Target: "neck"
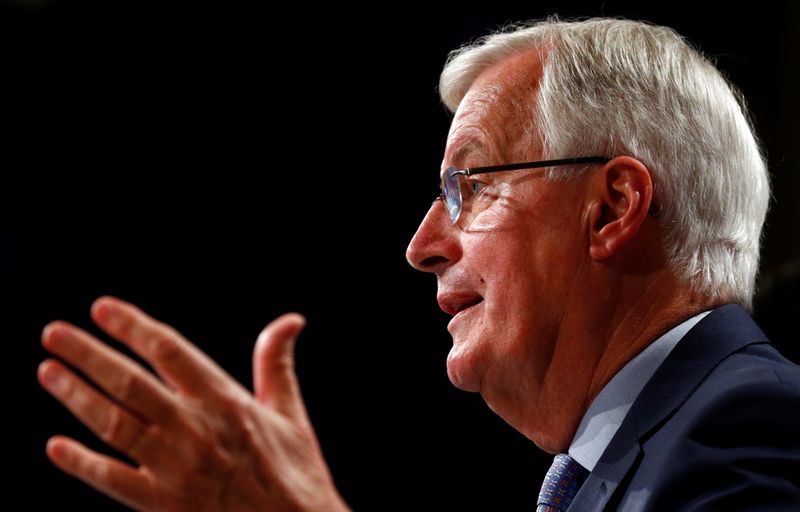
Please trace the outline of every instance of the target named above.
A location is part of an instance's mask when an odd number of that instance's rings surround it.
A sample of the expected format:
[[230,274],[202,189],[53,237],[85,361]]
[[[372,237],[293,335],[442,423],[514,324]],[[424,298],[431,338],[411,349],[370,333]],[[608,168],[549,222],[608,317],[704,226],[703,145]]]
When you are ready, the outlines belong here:
[[596,366],[586,392],[584,411],[608,382],[631,360],[639,354],[655,340],[672,328],[695,315],[714,306],[710,300],[692,293],[688,286],[681,284],[667,271],[663,271],[652,277],[645,286],[622,286],[618,297],[614,304],[603,312],[604,323],[594,324],[598,327],[593,335],[599,349],[596,354]]
[[566,451],[582,418],[592,401],[617,372],[656,339],[673,327],[696,314],[713,306],[710,300],[692,293],[687,285],[679,282],[667,268],[647,273],[622,275],[611,272],[573,294],[571,303],[559,333],[553,367],[566,367],[567,362],[573,370],[570,381],[565,383],[559,375],[554,374],[546,376],[536,407],[522,431],[544,450],[553,453]]

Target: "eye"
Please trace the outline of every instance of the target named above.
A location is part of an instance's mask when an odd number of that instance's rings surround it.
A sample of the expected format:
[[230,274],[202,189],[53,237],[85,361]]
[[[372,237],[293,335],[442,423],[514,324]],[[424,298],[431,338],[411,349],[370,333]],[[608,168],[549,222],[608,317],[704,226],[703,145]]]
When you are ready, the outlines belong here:
[[480,194],[487,185],[486,183],[478,180],[472,179],[468,179],[470,180],[465,180],[465,187],[469,196],[475,196]]

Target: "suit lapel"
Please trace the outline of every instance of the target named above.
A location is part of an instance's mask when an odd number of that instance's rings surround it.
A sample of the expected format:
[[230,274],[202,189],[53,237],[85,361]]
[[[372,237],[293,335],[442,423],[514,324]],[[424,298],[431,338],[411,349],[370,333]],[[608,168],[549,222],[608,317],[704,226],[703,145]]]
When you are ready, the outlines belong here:
[[603,510],[610,498],[641,452],[641,447],[638,441],[637,431],[633,422],[624,421],[601,458],[579,491],[569,508],[570,511],[591,512],[599,512]]
[[633,421],[635,416],[639,440],[645,436],[683,403],[722,360],[748,345],[761,342],[767,342],[767,338],[745,311],[737,305],[727,305],[717,309],[708,315],[686,334],[655,373],[635,401],[625,421]]
[[706,377],[724,358],[748,345],[766,341],[766,337],[745,311],[735,305],[727,305],[719,308],[708,315],[689,331],[673,350],[646,385],[635,401],[619,429],[577,495],[569,509],[576,511],[602,511],[641,453],[641,440],[684,403]]

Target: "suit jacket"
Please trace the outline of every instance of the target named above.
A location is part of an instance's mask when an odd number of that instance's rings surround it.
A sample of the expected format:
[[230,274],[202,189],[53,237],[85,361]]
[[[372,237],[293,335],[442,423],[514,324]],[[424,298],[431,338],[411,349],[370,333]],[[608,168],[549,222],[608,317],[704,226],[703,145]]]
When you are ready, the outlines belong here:
[[570,506],[570,512],[622,510],[626,511],[735,510],[800,510],[800,367],[783,358],[768,342],[766,337],[745,311],[733,304],[711,312],[685,335],[640,393],[614,437]]

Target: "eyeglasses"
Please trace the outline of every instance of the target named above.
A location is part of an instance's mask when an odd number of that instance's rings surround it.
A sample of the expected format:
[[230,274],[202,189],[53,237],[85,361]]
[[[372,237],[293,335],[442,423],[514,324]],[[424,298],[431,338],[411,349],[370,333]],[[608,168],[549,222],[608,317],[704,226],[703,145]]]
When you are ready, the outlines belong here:
[[463,204],[461,182],[460,176],[470,176],[478,174],[557,166],[608,162],[610,158],[595,156],[518,163],[471,168],[459,169],[454,166],[448,167],[442,175],[441,182],[441,192],[438,199],[442,199],[454,225],[457,222],[462,212]]

